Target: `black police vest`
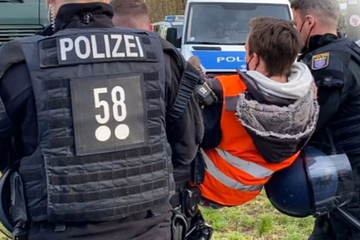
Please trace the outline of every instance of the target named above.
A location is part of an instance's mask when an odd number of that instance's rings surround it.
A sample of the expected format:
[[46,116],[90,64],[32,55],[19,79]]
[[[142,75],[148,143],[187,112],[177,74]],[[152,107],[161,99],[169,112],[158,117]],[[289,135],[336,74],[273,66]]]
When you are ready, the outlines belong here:
[[24,182],[28,212],[32,221],[71,222],[105,221],[122,218],[138,212],[148,210],[157,205],[167,203],[174,190],[170,152],[165,130],[165,66],[162,48],[158,35],[116,28],[87,30],[72,29],[61,31],[51,37],[36,36],[19,40],[30,73],[36,104],[38,127],[38,148],[34,154],[21,160],[19,172]]
[[[335,56],[341,59],[341,64],[335,63],[330,60],[329,65],[325,68],[320,70],[312,71],[312,73],[317,81],[317,84],[321,87],[332,87],[326,85],[342,86],[342,93],[349,91],[350,85],[349,81],[346,77],[347,66],[351,60],[353,60],[360,65],[360,40],[347,38],[337,40],[303,56],[302,61],[312,69],[312,57],[319,54],[326,53],[330,53],[330,57]],[[360,154],[360,109],[357,109],[358,114],[341,118],[335,115],[327,124],[326,129],[321,134],[327,136],[322,136],[318,139],[313,139],[310,143],[328,154],[343,153],[350,155],[356,155]],[[347,99],[341,99],[342,104],[347,104]],[[341,94],[342,98],[346,97],[346,94]],[[360,79],[357,79],[357,83],[360,84]]]

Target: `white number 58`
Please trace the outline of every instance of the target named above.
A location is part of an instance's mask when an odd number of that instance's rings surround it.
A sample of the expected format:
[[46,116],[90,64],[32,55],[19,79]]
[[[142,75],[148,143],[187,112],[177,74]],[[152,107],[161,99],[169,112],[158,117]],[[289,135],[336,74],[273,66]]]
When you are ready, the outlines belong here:
[[[123,88],[119,86],[117,86],[112,89],[111,94],[113,105],[112,107],[114,118],[117,122],[121,122],[125,120],[127,116],[127,111],[125,103],[125,93]],[[95,116],[96,120],[99,124],[106,124],[110,119],[110,109],[109,104],[108,102],[104,100],[100,100],[100,94],[104,94],[109,92],[107,88],[95,88],[94,91],[95,108],[103,108],[103,115],[99,114]],[[119,116],[119,106],[121,114]]]

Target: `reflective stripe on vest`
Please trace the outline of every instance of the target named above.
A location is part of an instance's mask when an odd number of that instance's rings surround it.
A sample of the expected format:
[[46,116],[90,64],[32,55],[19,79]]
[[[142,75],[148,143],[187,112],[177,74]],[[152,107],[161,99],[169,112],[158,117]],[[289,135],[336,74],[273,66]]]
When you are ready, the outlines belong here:
[[245,185],[232,179],[221,172],[209,158],[203,150],[201,150],[206,166],[206,171],[210,174],[221,183],[230,188],[237,190],[248,191],[252,191],[261,190],[262,186],[263,185],[252,185],[254,186],[249,185]]
[[227,162],[242,171],[243,171],[256,178],[266,178],[271,176],[274,172],[257,164],[253,163],[249,161],[246,161],[240,158],[234,156],[228,152],[224,151],[225,150],[216,149],[217,153]]

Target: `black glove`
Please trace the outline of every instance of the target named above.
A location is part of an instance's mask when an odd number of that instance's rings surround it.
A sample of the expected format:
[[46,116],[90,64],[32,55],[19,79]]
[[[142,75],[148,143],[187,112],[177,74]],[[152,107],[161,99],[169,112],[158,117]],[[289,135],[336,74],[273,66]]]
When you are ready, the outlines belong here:
[[218,99],[216,95],[206,82],[201,83],[203,84],[197,86],[196,89],[196,93],[198,96],[199,101],[201,106],[206,105],[204,106],[209,106],[218,101]]

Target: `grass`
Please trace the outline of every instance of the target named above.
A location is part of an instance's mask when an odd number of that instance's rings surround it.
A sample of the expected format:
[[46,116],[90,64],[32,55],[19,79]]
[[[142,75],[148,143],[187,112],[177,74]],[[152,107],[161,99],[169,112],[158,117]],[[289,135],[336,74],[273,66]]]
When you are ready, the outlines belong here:
[[[206,220],[215,230],[212,240],[307,240],[312,230],[314,219],[311,217],[303,219],[299,219],[288,217],[280,213],[272,207],[271,203],[267,199],[263,193],[257,198],[251,202],[242,206],[234,208],[225,208],[218,210],[202,209],[202,211]],[[6,238],[0,234],[0,240],[6,240]]]
[[[10,240],[8,239],[3,235],[1,231],[0,232],[0,240]],[[1,224],[0,222],[0,230],[4,231],[4,229],[2,225]],[[0,173],[0,178],[1,176],[1,171]]]
[[215,230],[212,240],[307,240],[312,230],[314,219],[311,217],[303,219],[298,219],[285,216],[274,209],[264,194],[262,194],[252,202],[236,208],[225,208],[218,210],[202,209],[202,211],[206,220]]
[[[0,240],[11,240],[7,238],[6,238],[0,231]],[[4,229],[0,223],[0,229],[3,230]]]

